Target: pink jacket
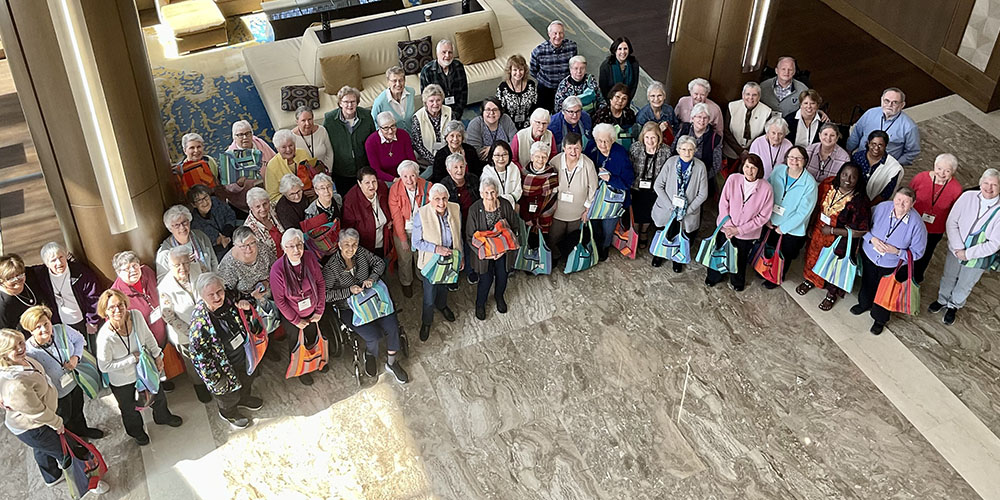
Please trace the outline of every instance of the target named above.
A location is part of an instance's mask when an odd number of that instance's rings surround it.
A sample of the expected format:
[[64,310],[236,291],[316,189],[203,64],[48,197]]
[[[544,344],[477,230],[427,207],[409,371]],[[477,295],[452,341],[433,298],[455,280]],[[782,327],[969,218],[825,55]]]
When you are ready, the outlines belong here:
[[[164,347],[167,338],[166,333],[166,324],[162,317],[160,309],[160,301],[155,272],[148,266],[142,265],[138,285],[141,285],[142,292],[128,285],[118,277],[111,288],[121,291],[129,298],[129,309],[138,311],[146,321],[149,328],[160,347]],[[150,322],[151,315],[155,309],[157,320]]]
[[743,196],[744,191],[743,186],[745,178],[741,172],[729,176],[722,191],[719,204],[718,225],[727,215],[731,218],[725,225],[736,227],[739,231],[737,238],[744,240],[753,240],[760,237],[762,226],[770,219],[773,206],[773,195],[771,185],[763,179],[756,181],[756,188],[745,202]]

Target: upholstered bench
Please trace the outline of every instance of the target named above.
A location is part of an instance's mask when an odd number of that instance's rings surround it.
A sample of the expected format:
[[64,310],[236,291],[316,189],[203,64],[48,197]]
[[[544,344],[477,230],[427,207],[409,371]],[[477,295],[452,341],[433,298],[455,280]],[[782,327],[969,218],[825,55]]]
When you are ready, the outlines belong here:
[[158,0],[158,9],[160,21],[168,27],[175,36],[178,49],[178,53],[182,53],[228,43],[228,37],[225,17],[213,0]]

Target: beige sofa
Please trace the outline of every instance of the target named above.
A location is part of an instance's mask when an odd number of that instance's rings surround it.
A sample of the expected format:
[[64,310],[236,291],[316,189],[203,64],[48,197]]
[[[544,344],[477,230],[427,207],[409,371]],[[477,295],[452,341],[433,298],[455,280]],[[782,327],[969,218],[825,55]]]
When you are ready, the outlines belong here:
[[[282,86],[311,84],[321,88],[325,85],[318,59],[326,56],[359,54],[363,81],[361,105],[369,108],[377,96],[386,88],[385,71],[390,67],[398,64],[397,42],[431,35],[433,45],[443,38],[454,39],[455,32],[467,30],[486,23],[490,24],[496,55],[494,60],[466,65],[469,88],[469,103],[476,102],[495,94],[497,87],[502,80],[507,59],[514,54],[520,54],[527,59],[532,49],[544,40],[517,12],[507,0],[479,0],[484,10],[322,44],[316,36],[317,27],[310,28],[300,37],[244,48],[243,53],[248,69],[275,129],[292,128],[295,124],[293,113],[280,109],[280,90]],[[314,112],[317,118],[336,108],[336,97],[320,90],[320,108]],[[418,75],[408,75],[407,85],[420,92]],[[370,18],[395,14],[387,13],[334,24],[356,23]],[[423,8],[418,6],[406,10]],[[456,56],[461,60],[460,51]]]

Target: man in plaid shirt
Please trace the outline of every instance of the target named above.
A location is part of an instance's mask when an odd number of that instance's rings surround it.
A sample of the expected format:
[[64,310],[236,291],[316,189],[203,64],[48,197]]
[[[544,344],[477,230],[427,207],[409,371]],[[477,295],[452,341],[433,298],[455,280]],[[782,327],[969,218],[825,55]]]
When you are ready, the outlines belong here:
[[569,75],[569,59],[577,55],[577,44],[571,40],[565,39],[565,31],[563,23],[557,19],[549,23],[548,30],[549,40],[539,45],[532,51],[529,70],[531,76],[535,78],[538,86],[538,106],[550,111],[554,111],[554,99],[557,87],[561,81]]
[[451,41],[443,38],[436,46],[437,59],[424,65],[420,72],[421,91],[431,84],[439,84],[445,92],[445,99],[444,104],[451,108],[453,119],[460,120],[468,99],[468,85],[466,72],[462,63],[454,58],[454,50]]

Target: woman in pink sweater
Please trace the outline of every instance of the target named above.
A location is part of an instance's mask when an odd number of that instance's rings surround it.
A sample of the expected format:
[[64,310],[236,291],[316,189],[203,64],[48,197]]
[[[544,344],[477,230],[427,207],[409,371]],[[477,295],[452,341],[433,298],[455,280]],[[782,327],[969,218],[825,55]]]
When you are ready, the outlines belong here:
[[[737,292],[744,291],[746,268],[754,243],[760,236],[762,226],[770,219],[773,206],[773,193],[769,183],[762,180],[764,176],[764,163],[758,155],[751,153],[744,161],[741,173],[736,173],[729,176],[721,193],[717,223],[721,223],[728,215],[729,219],[723,226],[716,245],[720,246],[728,239],[736,249],[737,257],[737,268],[735,273],[730,273],[730,287]],[[705,281],[707,286],[713,287],[724,279],[723,274],[710,268]]]

